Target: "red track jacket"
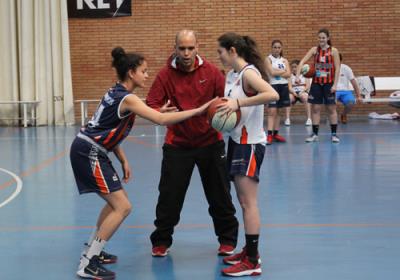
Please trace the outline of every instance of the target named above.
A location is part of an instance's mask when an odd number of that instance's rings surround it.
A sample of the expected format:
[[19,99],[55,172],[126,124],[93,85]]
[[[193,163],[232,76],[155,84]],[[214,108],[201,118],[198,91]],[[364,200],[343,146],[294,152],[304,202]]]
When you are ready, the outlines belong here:
[[[147,97],[146,102],[149,106],[157,110],[170,100],[171,106],[175,106],[181,111],[196,108],[217,96],[223,97],[225,84],[224,77],[219,69],[197,55],[196,60],[196,69],[191,72],[186,72],[179,69],[176,64],[176,60],[173,56],[169,58],[165,67],[161,69],[153,83]],[[207,120],[206,113],[200,116],[196,116],[177,124],[168,126],[165,139],[165,143],[173,146],[190,148],[207,146],[223,139],[222,135],[211,127]]]

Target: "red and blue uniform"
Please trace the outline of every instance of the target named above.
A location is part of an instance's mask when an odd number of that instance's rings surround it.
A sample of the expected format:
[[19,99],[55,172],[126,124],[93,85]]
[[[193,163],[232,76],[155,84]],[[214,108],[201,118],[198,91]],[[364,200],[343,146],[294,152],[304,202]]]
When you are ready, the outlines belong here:
[[313,79],[314,84],[315,83],[324,84],[331,84],[334,82],[335,70],[334,60],[331,47],[329,47],[325,50],[323,50],[319,46],[316,53],[314,57],[314,61],[315,69],[316,73]]
[[330,91],[332,87],[334,82],[335,74],[336,69],[335,68],[334,59],[331,46],[324,50],[318,47],[314,56],[315,74],[311,86],[308,98],[308,103],[315,104],[322,104],[329,105],[336,104],[336,99],[335,94]]
[[109,89],[102,99],[93,117],[86,126],[81,129],[81,134],[88,136],[98,144],[103,147],[108,151],[112,151],[129,133],[134,123],[135,115],[130,112],[125,112],[121,114],[120,110],[120,106],[125,97],[130,94],[122,85],[116,84],[115,86]]
[[107,154],[120,144],[128,135],[133,126],[136,115],[129,111],[125,112],[120,112],[120,107],[123,101],[130,94],[122,85],[117,83],[114,87],[110,88],[103,97],[94,115],[87,125],[82,127],[71,146],[70,158],[78,188],[80,193],[97,192],[106,194],[121,189],[122,187],[119,177],[113,166]]

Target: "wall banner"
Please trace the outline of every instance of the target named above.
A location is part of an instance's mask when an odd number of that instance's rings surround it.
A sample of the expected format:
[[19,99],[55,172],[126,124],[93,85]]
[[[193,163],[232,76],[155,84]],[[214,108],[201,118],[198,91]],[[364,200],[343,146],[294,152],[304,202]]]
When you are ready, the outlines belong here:
[[68,14],[69,18],[107,18],[114,17],[131,16],[131,0],[68,0]]

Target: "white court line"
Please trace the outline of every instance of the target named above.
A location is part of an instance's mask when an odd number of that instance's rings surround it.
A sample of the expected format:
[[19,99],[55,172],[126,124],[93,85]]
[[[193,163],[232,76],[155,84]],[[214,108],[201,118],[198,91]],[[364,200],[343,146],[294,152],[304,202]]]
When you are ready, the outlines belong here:
[[[357,132],[343,132],[339,131],[338,133],[339,137],[341,135],[399,135],[400,133],[400,132],[361,132],[363,131]],[[155,137],[165,137],[165,135],[163,134],[143,134],[141,135],[130,135],[126,137],[129,138],[136,138]],[[309,136],[309,134],[307,134],[307,130],[303,132],[298,132],[286,134],[281,134],[287,136],[293,135],[296,136],[300,135],[301,136]],[[331,135],[331,133],[329,132],[325,132],[321,133],[320,131],[319,135]],[[280,130],[284,131],[284,128]]]
[[[71,140],[71,144],[73,139],[75,139],[75,135],[71,137],[2,137],[1,136],[0,141],[12,140],[16,140],[16,139],[21,141],[32,140]],[[338,133],[339,137],[341,135],[399,135],[400,133],[400,132],[361,132],[363,131],[357,132],[347,132],[339,131]],[[126,137],[128,138],[164,138],[165,134],[152,134],[130,135]],[[288,134],[284,134],[282,135],[289,136],[291,135],[296,136],[309,136],[309,135],[306,130],[303,132],[296,132]],[[319,135],[329,135],[332,133],[328,132],[320,132]],[[284,129],[280,130],[284,131]]]
[[[337,134],[340,138],[340,135],[399,135],[400,133],[400,132],[344,132],[339,130]],[[291,135],[295,136],[300,135],[306,135],[305,133],[301,133],[298,132],[294,133],[287,134],[288,136]],[[331,135],[331,134],[328,130],[328,132],[319,133],[319,135]],[[282,133],[282,135],[286,135]]]
[[22,189],[22,185],[23,185],[21,178],[19,177],[15,174],[5,169],[1,168],[0,167],[0,171],[2,171],[8,174],[13,177],[17,184],[17,186],[15,190],[11,196],[7,198],[4,202],[0,203],[0,208],[4,206],[10,202],[19,194]]

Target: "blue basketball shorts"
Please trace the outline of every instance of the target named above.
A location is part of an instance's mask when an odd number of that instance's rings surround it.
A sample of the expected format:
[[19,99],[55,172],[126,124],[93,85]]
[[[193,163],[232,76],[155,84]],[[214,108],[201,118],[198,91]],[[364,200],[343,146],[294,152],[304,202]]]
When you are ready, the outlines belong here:
[[279,108],[290,107],[290,99],[288,87],[288,84],[273,84],[275,85],[271,85],[279,95],[279,100],[270,102],[268,105],[270,108]]
[[265,145],[261,144],[239,144],[235,142],[230,138],[229,138],[227,155],[228,169],[231,181],[233,181],[236,175],[246,176],[258,182],[259,182],[259,178],[260,170],[263,160],[265,152]]
[[344,105],[347,106],[345,105],[351,104],[355,104],[355,99],[353,93],[353,91],[349,90],[340,90],[336,91],[336,99]]
[[118,175],[113,166],[104,148],[98,146],[78,137],[76,137],[71,146],[70,155],[71,164],[77,185],[80,194],[92,192],[107,194],[122,189],[122,185]]

